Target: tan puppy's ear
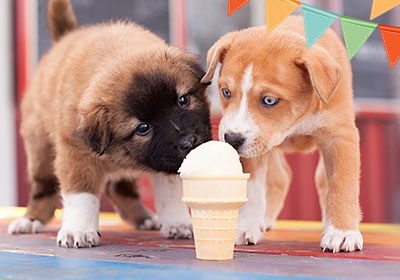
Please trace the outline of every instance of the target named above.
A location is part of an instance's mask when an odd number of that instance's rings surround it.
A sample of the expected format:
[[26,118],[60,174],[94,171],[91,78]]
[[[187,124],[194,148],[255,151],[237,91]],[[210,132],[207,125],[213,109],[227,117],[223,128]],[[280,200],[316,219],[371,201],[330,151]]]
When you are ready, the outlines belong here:
[[99,156],[103,155],[108,147],[111,141],[111,132],[109,124],[107,120],[107,109],[102,106],[96,106],[96,107],[86,110],[82,112],[81,119],[80,123],[77,129],[74,133],[74,135],[82,140],[94,152]]
[[207,62],[208,68],[206,73],[203,78],[202,77],[201,83],[209,83],[212,79],[214,75],[215,70],[217,66],[218,62],[222,63],[227,51],[235,39],[236,37],[237,32],[232,32],[225,35],[218,40],[209,50],[207,54]]
[[336,90],[341,80],[341,68],[339,64],[335,62],[328,52],[324,49],[318,46],[314,46],[305,52],[301,58],[296,60],[295,63],[298,67],[305,71],[307,71],[312,85],[316,93],[319,98],[323,103],[327,104],[332,96]]

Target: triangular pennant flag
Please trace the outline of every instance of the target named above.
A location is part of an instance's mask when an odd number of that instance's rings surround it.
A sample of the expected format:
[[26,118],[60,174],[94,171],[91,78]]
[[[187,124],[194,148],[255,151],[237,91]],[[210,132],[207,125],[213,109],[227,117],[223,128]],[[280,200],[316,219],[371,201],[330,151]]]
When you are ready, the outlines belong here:
[[378,25],[377,23],[370,22],[352,18],[340,15],[342,26],[343,34],[346,46],[349,59],[353,57],[363,45]]
[[228,16],[232,15],[234,13],[250,1],[251,0],[228,0]]
[[319,9],[309,5],[303,3],[302,5],[303,13],[304,25],[306,36],[307,43],[307,47],[310,48],[323,34],[339,16],[338,14]]
[[399,59],[400,57],[400,27],[388,26],[379,24],[379,27],[383,41],[384,45],[391,68],[393,68]]
[[297,7],[301,5],[301,3],[295,0],[266,0],[266,21],[267,33],[269,34],[292,13]]
[[371,20],[390,10],[396,6],[400,4],[400,0],[373,0],[370,19]]

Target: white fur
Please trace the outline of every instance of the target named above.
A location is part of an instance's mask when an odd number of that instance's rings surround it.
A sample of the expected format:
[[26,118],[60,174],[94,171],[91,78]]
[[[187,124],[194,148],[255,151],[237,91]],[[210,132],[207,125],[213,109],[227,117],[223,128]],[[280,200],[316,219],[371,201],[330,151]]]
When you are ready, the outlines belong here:
[[161,234],[168,238],[193,238],[191,218],[187,206],[182,200],[183,190],[182,181],[178,175],[169,175],[169,176],[158,173],[151,175],[151,180],[153,185],[155,206],[158,217],[161,224]]
[[99,222],[99,199],[96,195],[89,193],[80,193],[68,194],[62,193],[63,201],[63,216],[62,227],[58,233],[57,240],[58,246],[69,247],[91,247],[99,244],[99,240],[98,228]]
[[43,230],[44,225],[38,220],[33,220],[33,221],[25,217],[21,217],[16,219],[10,224],[8,228],[8,232],[9,234],[28,233],[33,233],[33,234],[42,232]]
[[308,116],[303,120],[296,124],[288,130],[285,136],[285,139],[287,136],[298,135],[310,135],[316,130],[324,126],[324,115],[323,113],[319,113],[317,114],[311,114]]
[[252,243],[256,244],[263,238],[266,227],[265,223],[266,201],[265,195],[266,175],[266,162],[261,164],[252,176],[248,183],[247,188],[248,202],[240,208],[239,213],[236,235],[235,244],[240,245]]
[[[242,78],[241,85],[242,96],[241,99],[239,109],[236,113],[233,114],[225,113],[221,121],[219,137],[221,141],[224,141],[224,137],[225,133],[237,133],[242,134],[245,139],[247,143],[252,143],[255,137],[258,133],[258,128],[251,116],[248,109],[248,94],[250,90],[253,86],[253,81],[252,74],[253,64],[249,64],[245,70]],[[245,143],[244,146],[247,144]]]
[[319,113],[317,114],[311,114],[301,121],[297,123],[290,128],[283,134],[276,134],[271,137],[269,144],[269,149],[280,145],[288,137],[296,135],[311,135],[316,130],[324,126],[325,125],[324,118],[324,113]]
[[323,251],[329,250],[335,253],[341,251],[346,251],[351,252],[357,250],[362,250],[363,246],[363,238],[361,234],[358,230],[356,231],[353,230],[345,231],[337,229],[332,225],[328,225],[324,231],[321,241],[320,245]]

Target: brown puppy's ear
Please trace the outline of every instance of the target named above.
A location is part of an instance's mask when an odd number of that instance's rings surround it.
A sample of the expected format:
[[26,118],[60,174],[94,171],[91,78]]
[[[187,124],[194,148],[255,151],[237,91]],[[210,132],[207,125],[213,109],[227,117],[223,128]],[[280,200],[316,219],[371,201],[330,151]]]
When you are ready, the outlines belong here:
[[111,141],[111,132],[109,124],[107,120],[107,109],[103,106],[99,106],[95,108],[82,113],[81,120],[79,125],[77,129],[74,133],[75,136],[79,138],[95,152],[99,156],[103,155],[108,147]]
[[202,77],[201,83],[209,83],[212,79],[214,75],[215,70],[217,66],[218,62],[222,63],[227,51],[235,39],[236,37],[237,32],[232,32],[225,35],[218,40],[209,50],[207,54],[207,62],[208,68],[206,73],[203,78]]
[[336,90],[341,80],[341,68],[339,64],[335,62],[328,52],[324,49],[318,46],[314,46],[305,52],[301,58],[296,60],[295,63],[301,69],[308,72],[309,77],[314,90],[319,98],[323,103],[327,104],[332,96]]

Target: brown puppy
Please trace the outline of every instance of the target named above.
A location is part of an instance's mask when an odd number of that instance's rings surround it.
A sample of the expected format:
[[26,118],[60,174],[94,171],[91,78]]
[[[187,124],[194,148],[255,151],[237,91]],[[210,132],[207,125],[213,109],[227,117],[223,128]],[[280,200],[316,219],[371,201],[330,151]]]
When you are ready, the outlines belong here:
[[[209,68],[202,82],[209,82],[213,75],[218,62],[222,63],[219,80],[219,85],[224,113],[219,130],[220,139],[232,144],[242,156],[245,171],[252,174],[248,189],[249,202],[240,209],[236,243],[256,243],[262,238],[264,229],[273,225],[282,207],[290,181],[290,171],[284,157],[283,151],[297,151],[306,152],[318,147],[321,156],[315,177],[323,216],[324,232],[321,242],[322,250],[347,251],[362,249],[363,241],[359,228],[361,214],[359,204],[359,176],[360,170],[359,135],[356,127],[353,106],[352,71],[343,44],[332,30],[328,30],[311,49],[307,50],[302,17],[290,17],[268,36],[263,26],[227,34],[215,43],[209,51],[207,60]],[[266,193],[264,184],[267,179],[268,187]]]
[[77,23],[70,4],[68,0],[51,0],[48,7],[50,32],[55,45],[42,59],[21,104],[23,118],[21,128],[27,154],[31,195],[27,213],[9,226],[9,233],[38,232],[52,216],[58,201],[58,191],[60,187],[64,206],[62,227],[58,234],[57,241],[59,245],[69,247],[82,247],[93,246],[99,243],[98,224],[99,196],[104,188],[123,218],[134,225],[146,228],[159,227],[157,218],[140,203],[134,180],[144,172],[150,172],[154,183],[156,208],[162,225],[161,231],[165,236],[179,238],[190,238],[192,234],[190,218],[187,208],[181,200],[181,184],[176,175],[183,159],[190,150],[200,144],[211,139],[208,103],[205,94],[205,85],[199,83],[204,73],[198,64],[197,57],[186,53],[180,49],[168,46],[164,41],[145,29],[132,23],[103,24],[77,29]]

